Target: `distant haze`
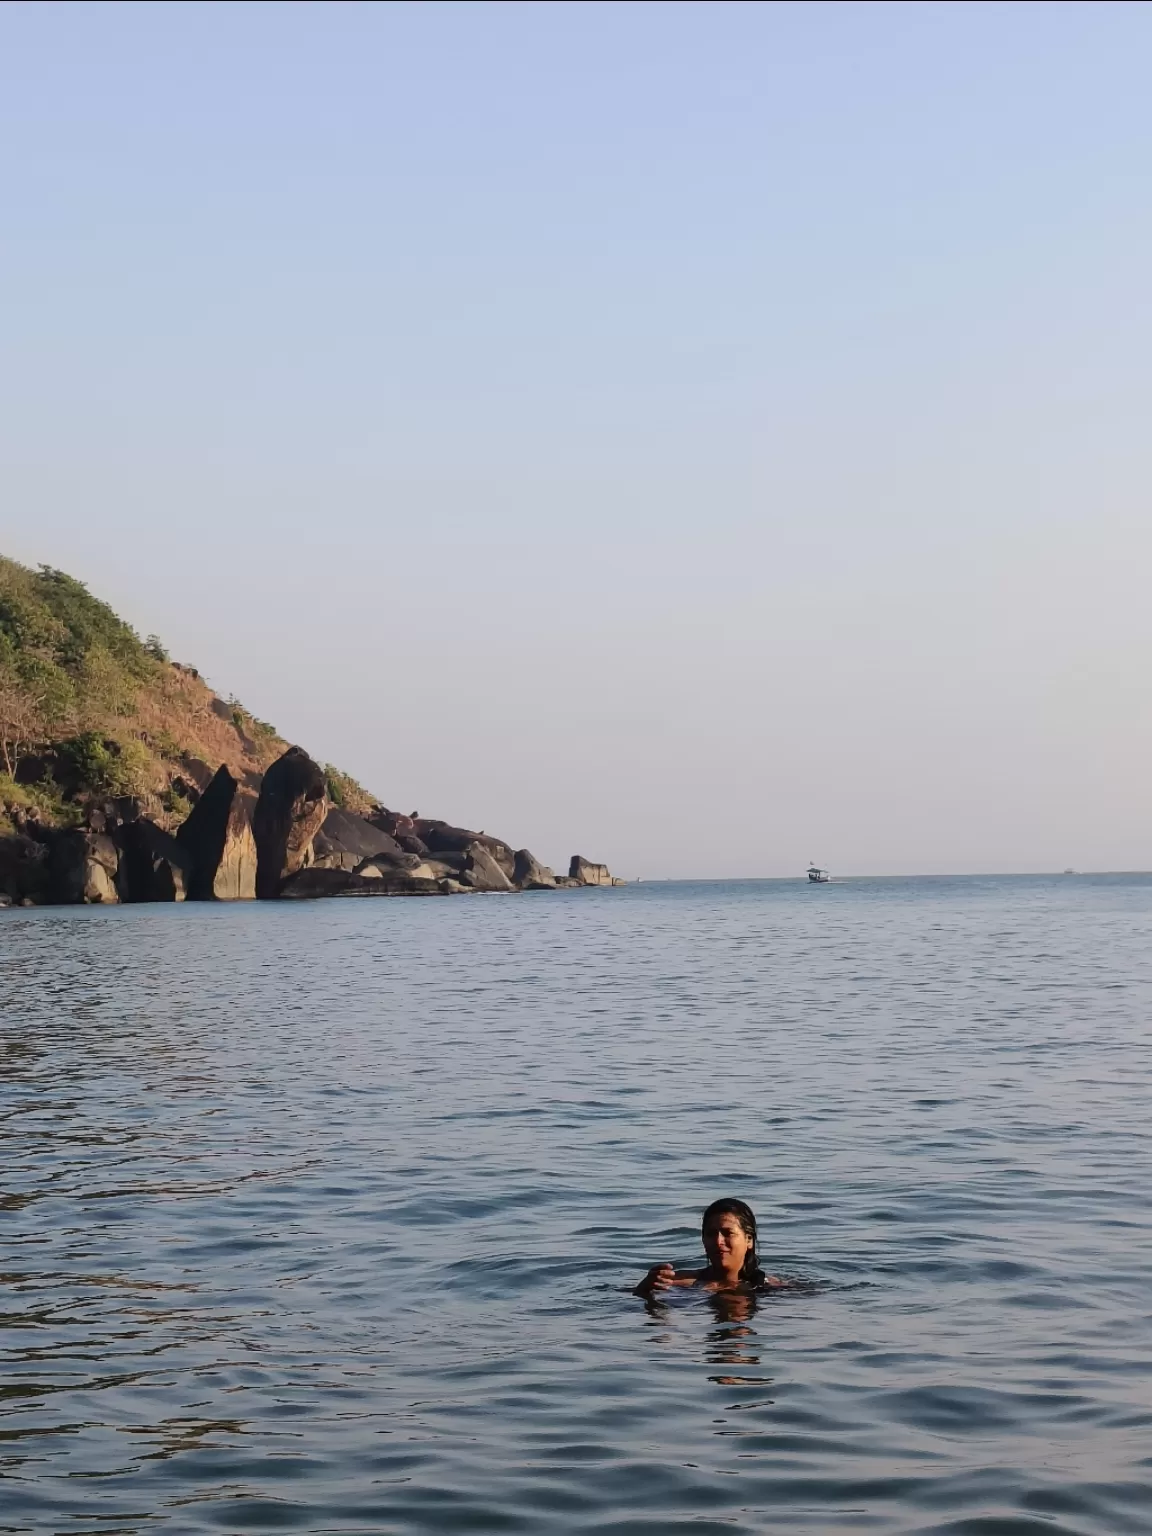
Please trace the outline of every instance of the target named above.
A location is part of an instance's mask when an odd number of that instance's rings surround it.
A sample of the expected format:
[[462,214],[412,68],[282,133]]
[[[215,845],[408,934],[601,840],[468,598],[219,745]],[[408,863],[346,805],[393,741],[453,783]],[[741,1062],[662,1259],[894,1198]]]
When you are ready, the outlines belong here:
[[388,804],[494,831],[557,864],[575,850],[639,876],[792,875],[814,859],[840,873],[1151,867],[1152,305],[1152,7],[1070,5],[6,5],[0,12],[0,551],[65,568],[290,738],[358,776]]

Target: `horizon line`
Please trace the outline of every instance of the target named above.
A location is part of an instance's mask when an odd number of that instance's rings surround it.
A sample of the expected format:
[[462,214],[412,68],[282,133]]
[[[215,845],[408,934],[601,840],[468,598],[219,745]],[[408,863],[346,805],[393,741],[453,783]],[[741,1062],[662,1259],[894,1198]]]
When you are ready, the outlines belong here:
[[[854,880],[1048,878],[1123,876],[1152,876],[1152,869],[1050,869],[1042,870],[897,873],[877,874],[861,873],[831,877],[827,884],[838,884]],[[627,878],[627,884],[687,883],[765,883],[769,882],[811,884],[804,874],[783,876],[635,876]]]

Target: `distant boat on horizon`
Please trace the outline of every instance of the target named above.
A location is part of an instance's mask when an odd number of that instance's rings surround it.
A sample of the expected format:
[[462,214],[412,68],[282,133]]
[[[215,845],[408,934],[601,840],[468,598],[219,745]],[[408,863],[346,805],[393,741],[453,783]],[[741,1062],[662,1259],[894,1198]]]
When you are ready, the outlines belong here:
[[807,871],[807,876],[810,883],[829,883],[831,878],[828,870],[819,867],[812,864]]

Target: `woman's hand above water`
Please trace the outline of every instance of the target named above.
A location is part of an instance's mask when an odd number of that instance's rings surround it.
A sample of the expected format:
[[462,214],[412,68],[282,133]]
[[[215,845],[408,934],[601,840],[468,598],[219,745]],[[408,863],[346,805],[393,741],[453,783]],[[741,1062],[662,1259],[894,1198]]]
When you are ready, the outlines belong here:
[[634,1290],[635,1295],[647,1299],[673,1286],[676,1282],[676,1274],[673,1264],[663,1263],[652,1267]]

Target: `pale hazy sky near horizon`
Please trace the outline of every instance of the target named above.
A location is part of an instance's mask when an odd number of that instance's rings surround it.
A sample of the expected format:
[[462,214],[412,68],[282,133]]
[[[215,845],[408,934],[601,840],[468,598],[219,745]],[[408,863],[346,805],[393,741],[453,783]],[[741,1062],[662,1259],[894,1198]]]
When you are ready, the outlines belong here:
[[315,755],[350,769],[389,804],[494,831],[558,864],[575,849],[640,876],[793,875],[813,858],[842,874],[1152,867],[1152,524],[1147,507],[1152,457],[1152,7],[1145,4],[497,4],[409,6],[273,4],[5,5],[0,12],[0,552],[62,567]]

